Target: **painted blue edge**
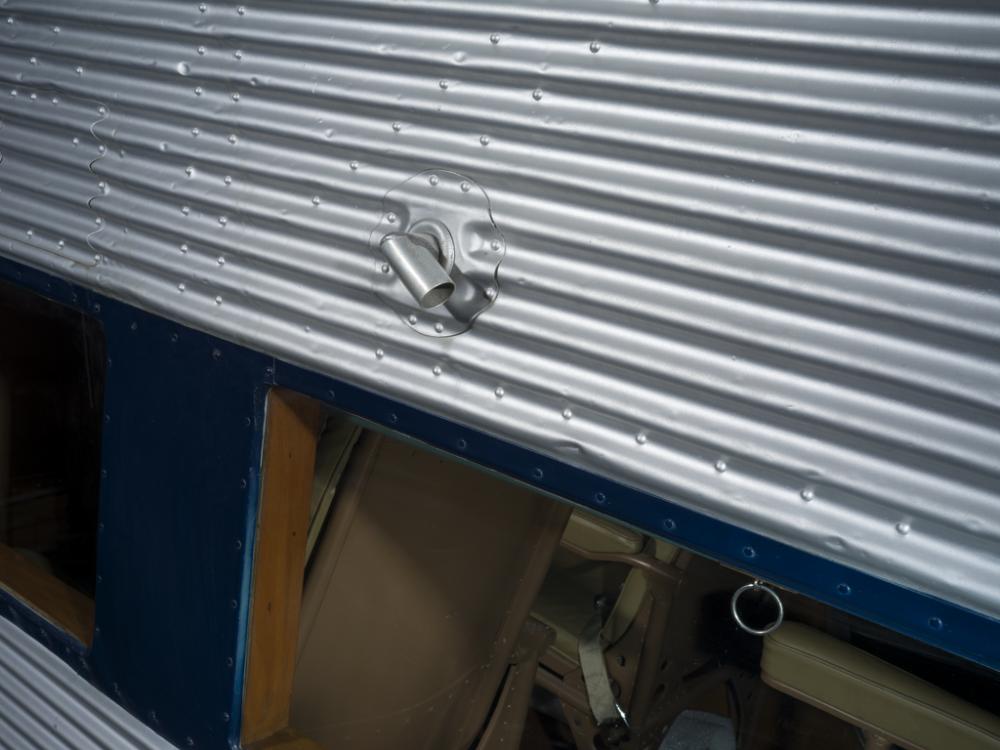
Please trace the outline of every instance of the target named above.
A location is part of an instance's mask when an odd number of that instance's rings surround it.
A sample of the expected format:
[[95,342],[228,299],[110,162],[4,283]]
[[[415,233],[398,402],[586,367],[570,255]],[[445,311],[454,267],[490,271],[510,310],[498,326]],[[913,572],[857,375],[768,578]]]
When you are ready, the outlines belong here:
[[[342,381],[239,347],[245,355],[247,381],[256,387],[252,466],[259,467],[263,435],[265,390],[272,384],[302,392],[370,421],[499,472],[749,573],[1000,672],[1000,621],[987,616],[814,555],[660,498]],[[0,614],[13,620],[88,678],[90,674],[89,657],[83,647],[16,599],[0,592]],[[0,277],[65,304],[85,309],[92,304],[125,305],[9,259],[0,259]],[[232,717],[227,734],[230,748],[238,745],[243,684],[243,670],[255,524],[248,521],[243,532],[244,556],[240,570],[239,633],[236,654],[239,664],[232,687]],[[259,471],[252,473],[246,494],[251,504],[245,517],[255,519]],[[235,345],[172,323],[178,331],[186,331],[231,350]],[[129,315],[139,320],[164,321],[160,317],[128,306]]]

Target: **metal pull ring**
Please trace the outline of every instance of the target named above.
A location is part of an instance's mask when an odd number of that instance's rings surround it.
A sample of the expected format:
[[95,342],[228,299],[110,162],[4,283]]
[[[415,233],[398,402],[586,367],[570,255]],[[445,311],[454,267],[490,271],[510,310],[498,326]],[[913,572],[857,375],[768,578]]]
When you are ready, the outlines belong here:
[[[734,593],[731,600],[731,613],[738,626],[747,633],[758,636],[764,636],[776,630],[782,624],[784,617],[783,603],[777,593],[758,579],[739,588]],[[739,600],[745,593],[757,590],[762,591],[772,598],[777,608],[777,616],[774,621],[760,629],[753,628],[742,619],[739,612]]]

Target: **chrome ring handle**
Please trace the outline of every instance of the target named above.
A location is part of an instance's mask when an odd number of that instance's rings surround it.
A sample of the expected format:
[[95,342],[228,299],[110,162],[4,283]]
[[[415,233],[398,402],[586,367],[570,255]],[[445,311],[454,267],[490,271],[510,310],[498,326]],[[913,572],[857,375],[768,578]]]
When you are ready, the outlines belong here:
[[[738,588],[733,594],[730,607],[733,618],[739,627],[747,633],[758,636],[764,636],[776,630],[782,623],[784,619],[784,608],[781,599],[774,590],[760,581],[756,580]],[[739,613],[739,600],[746,592],[755,590],[763,591],[773,599],[777,607],[777,617],[773,622],[760,629],[753,628],[742,619]]]

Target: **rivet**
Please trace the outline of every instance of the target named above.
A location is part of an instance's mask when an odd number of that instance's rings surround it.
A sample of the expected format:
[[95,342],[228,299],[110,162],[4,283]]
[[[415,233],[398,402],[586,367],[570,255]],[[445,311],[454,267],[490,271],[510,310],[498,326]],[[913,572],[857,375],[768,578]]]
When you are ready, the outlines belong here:
[[943,627],[943,622],[941,618],[935,616],[928,619],[928,626],[932,629],[937,630],[941,630]]
[[388,263],[383,263],[381,266],[381,272],[385,274],[389,273],[391,269]]
[[442,368],[440,365],[436,365],[432,368],[432,372],[435,377],[440,376],[442,373]]
[[801,498],[806,502],[809,502],[813,500],[815,496],[815,492],[813,488],[804,488],[800,493]]
[[387,214],[385,218],[388,223],[396,223],[398,216],[394,213],[391,212]]
[[594,496],[595,503],[602,505],[606,503],[607,499],[605,493],[601,492],[596,492]]
[[398,415],[395,413],[390,413],[389,418],[389,422],[394,424],[398,422]]
[[439,179],[437,175],[431,175],[428,179],[429,183],[433,186],[435,186],[439,183]]
[[490,40],[492,44],[497,45],[501,40],[501,35],[498,33],[494,33],[490,35]]
[[494,391],[494,394],[497,399],[502,399],[505,394],[505,389],[501,386],[497,386]]
[[408,316],[408,321],[411,325],[415,325],[417,322],[417,316],[413,314],[412,314]]
[[222,721],[227,724],[230,720],[230,714],[227,712],[223,712],[221,715]]
[[185,254],[189,251],[189,247],[187,243],[182,243],[179,247],[181,253]]
[[672,518],[663,519],[662,526],[666,531],[672,531],[676,529],[676,523]]
[[543,92],[540,88],[536,88],[532,93],[532,98],[537,101],[541,100],[543,96]]
[[496,297],[496,289],[493,287],[487,287],[484,291],[486,298],[492,300]]
[[467,440],[461,438],[456,441],[456,446],[458,450],[463,450],[463,451],[467,449]]
[[224,184],[228,186],[232,184],[233,179],[230,175],[226,175],[223,180]]
[[131,331],[133,332],[137,331],[138,327],[137,323],[133,321],[129,326]]
[[33,229],[27,229],[26,231],[26,235],[29,237],[33,237],[34,233]]
[[193,738],[187,736],[185,742],[189,747],[193,747],[195,743],[194,742]]
[[647,443],[647,436],[645,432],[638,432],[635,437],[636,442],[641,445]]
[[237,13],[242,16],[243,15],[245,15],[247,9],[243,6],[239,6],[237,9]]
[[395,132],[399,132],[402,128],[402,124],[397,121],[392,123],[392,128]]
[[439,81],[439,87],[443,90],[447,90],[449,85],[449,81],[443,79]]
[[207,6],[204,2],[199,5],[199,11],[203,13],[207,11]]
[[103,192],[106,188],[106,182],[102,181],[98,183],[98,188]]
[[490,144],[491,140],[490,136],[484,134],[479,139],[482,146],[487,146]]
[[234,663],[234,661],[232,657],[227,657],[225,662],[227,667],[233,667]]
[[177,285],[178,290],[183,293],[186,289],[186,285],[182,282]]
[[443,324],[441,322],[437,322],[434,326],[434,330],[438,333],[439,333],[443,332],[444,328]]
[[349,164],[349,166],[352,171],[358,169],[359,165],[358,161],[354,160],[352,160]]
[[315,206],[319,206],[321,201],[320,197],[318,196],[313,196],[311,200],[312,204]]
[[203,93],[203,87],[199,86],[197,86],[194,90],[195,95],[200,97]]
[[200,129],[197,127],[192,127],[191,132],[192,136],[197,137],[198,137],[200,133]]
[[206,54],[206,47],[204,46],[199,46],[197,49],[197,54],[202,56]]
[[217,259],[217,262],[220,267],[221,266],[225,265],[226,261],[225,257],[220,255]]
[[[79,145],[80,141],[78,137],[74,137],[72,140],[73,145],[75,146]],[[12,92],[13,95],[16,92]]]
[[230,134],[227,139],[230,144],[236,144],[238,139],[236,135],[234,134]]
[[189,166],[185,168],[185,172],[189,177],[193,176],[195,169],[191,166]]
[[238,49],[236,50],[235,50],[233,54],[235,59],[240,60],[243,58],[243,54],[242,50]]
[[841,582],[836,587],[836,591],[838,595],[845,596],[849,596],[852,591],[851,587],[846,583]]
[[902,521],[897,523],[895,527],[897,532],[901,535],[906,535],[910,532],[911,528],[909,522]]
[[219,306],[221,306],[223,302],[223,300],[221,296],[216,296],[215,299],[215,304]]
[[75,71],[77,75],[82,75],[84,71],[83,67],[81,66],[76,66]]
[[724,460],[720,459],[716,461],[714,466],[715,470],[720,473],[724,473],[728,468],[727,464]]
[[745,558],[751,559],[756,557],[756,550],[751,546],[746,546],[742,549],[742,553]]
[[94,255],[94,260],[96,263],[100,263],[102,259],[102,257],[99,253]]
[[53,33],[59,34],[61,31],[61,27],[57,26],[53,26],[52,29]]
[[242,540],[237,539],[234,543],[234,549],[238,551],[242,549],[243,543],[242,545]]
[[228,219],[224,216],[220,216],[218,219],[218,223],[223,226],[224,226],[228,223]]
[[233,101],[238,101],[240,100],[240,96],[239,92],[234,92],[230,95]]
[[573,416],[573,411],[569,408],[565,408],[562,412],[562,416],[564,420],[570,420]]
[[184,215],[189,215],[190,211],[190,207],[185,205],[181,207],[181,213]]
[[222,355],[221,350],[217,348],[213,348],[212,353],[212,355],[213,359],[218,360],[220,359]]
[[596,54],[600,51],[601,47],[601,42],[595,40],[590,43],[589,48],[591,52]]
[[384,357],[384,351],[382,348],[378,348],[375,350],[375,354],[376,358],[381,359]]
[[245,478],[241,478],[239,485],[241,489],[246,489],[247,487],[247,481]]
[[33,101],[37,100],[37,93],[31,93],[29,96],[29,98]]
[[469,182],[462,182],[460,186],[461,190],[464,192],[469,192],[471,188],[471,186]]
[[539,467],[535,467],[532,472],[532,476],[536,479],[542,479],[544,476],[544,471]]
[[14,19],[12,16],[8,16],[6,20],[6,21],[8,24],[12,24],[14,23]]
[[491,249],[494,251],[500,251],[502,247],[502,244],[499,239],[493,239],[490,244]]
[[29,63],[32,65],[37,65],[37,59],[35,56],[31,56],[30,58],[29,56]]

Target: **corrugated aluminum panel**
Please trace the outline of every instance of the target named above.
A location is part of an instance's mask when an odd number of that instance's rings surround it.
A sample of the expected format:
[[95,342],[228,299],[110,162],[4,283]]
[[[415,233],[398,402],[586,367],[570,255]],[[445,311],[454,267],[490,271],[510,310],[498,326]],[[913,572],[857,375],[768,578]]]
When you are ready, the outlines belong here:
[[46,750],[165,750],[173,747],[84,680],[57,656],[5,618],[0,618],[0,748],[7,750],[24,750],[31,748]]
[[[705,0],[397,1],[261,2],[10,0],[0,21],[0,76],[12,95],[0,97],[0,230],[4,252],[163,315],[365,386],[837,561],[996,617],[1000,616],[1000,295],[1000,9],[987,3],[861,3]],[[461,336],[438,338],[417,333],[373,295],[371,233],[382,217],[386,191],[431,168],[457,171],[485,189],[506,245],[496,302]]]

